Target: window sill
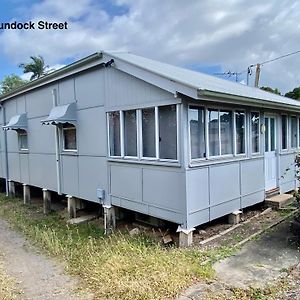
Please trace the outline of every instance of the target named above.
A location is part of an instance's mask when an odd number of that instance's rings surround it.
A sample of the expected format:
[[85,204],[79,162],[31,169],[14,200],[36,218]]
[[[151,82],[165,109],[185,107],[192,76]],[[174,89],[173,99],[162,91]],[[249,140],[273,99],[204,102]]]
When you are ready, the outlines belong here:
[[79,151],[75,150],[66,151],[65,150],[60,153],[62,155],[76,156],[78,156],[78,152]]
[[132,164],[148,165],[165,166],[177,167],[181,167],[181,164],[177,161],[156,160],[144,159],[139,160],[131,158],[131,159],[126,158],[126,159],[110,157],[108,157],[108,161],[111,162],[125,163]]
[[19,149],[19,153],[22,154],[29,154],[29,150],[27,149]]
[[223,164],[236,162],[248,160],[263,158],[265,156],[260,155],[256,155],[254,156],[248,157],[245,155],[237,155],[239,156],[222,157],[218,157],[207,159],[198,160],[192,161],[189,163],[189,168],[199,167],[204,166],[219,164]]

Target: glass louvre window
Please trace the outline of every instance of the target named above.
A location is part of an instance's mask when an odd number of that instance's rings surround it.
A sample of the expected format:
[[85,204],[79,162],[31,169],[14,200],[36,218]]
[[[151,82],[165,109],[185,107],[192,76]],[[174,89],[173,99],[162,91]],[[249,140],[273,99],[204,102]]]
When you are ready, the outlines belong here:
[[297,146],[297,118],[295,117],[291,117],[291,146],[292,148],[296,148]]
[[113,112],[109,113],[109,134],[110,156],[121,156],[121,150],[120,131],[120,112],[118,111]]
[[212,156],[216,156],[220,155],[219,138],[219,112],[216,110],[209,110],[208,113],[208,125],[209,145],[209,155]]
[[73,150],[71,151],[77,150],[76,133],[76,128],[74,125],[70,124],[67,124],[63,125],[63,139],[64,145],[63,143],[64,149],[65,150]]
[[287,128],[288,130],[288,120],[286,115],[282,115],[281,119],[282,121],[282,149],[285,150],[288,148],[288,144],[287,140],[288,134]]
[[142,112],[142,143],[143,147],[142,156],[145,157],[149,157],[153,158],[156,157],[156,149],[155,128],[155,108],[149,108],[147,109],[143,109]]
[[137,157],[137,124],[136,111],[134,110],[130,110],[128,111],[124,111],[124,152],[125,156],[130,156]]
[[177,160],[177,124],[176,109],[176,105],[169,105],[167,106],[162,106],[158,108],[159,116],[159,155],[160,159],[170,159]]
[[269,150],[269,118],[265,118],[265,151],[268,152]]
[[236,111],[235,114],[235,122],[236,146],[236,154],[244,154],[245,152],[245,113],[243,112]]
[[194,159],[199,158],[203,158],[206,156],[205,147],[205,111],[203,108],[195,107],[190,107],[189,110],[189,116],[190,136],[191,158]]
[[19,149],[22,150],[28,150],[28,139],[27,132],[24,130],[20,130],[18,131],[19,141]]
[[219,114],[220,124],[221,144],[221,155],[232,154],[233,154],[233,136],[232,117],[232,112],[228,111],[220,111]]
[[258,153],[259,151],[259,113],[257,112],[251,112],[251,135],[252,153]]
[[270,118],[270,149],[271,151],[275,151],[275,120],[274,118]]

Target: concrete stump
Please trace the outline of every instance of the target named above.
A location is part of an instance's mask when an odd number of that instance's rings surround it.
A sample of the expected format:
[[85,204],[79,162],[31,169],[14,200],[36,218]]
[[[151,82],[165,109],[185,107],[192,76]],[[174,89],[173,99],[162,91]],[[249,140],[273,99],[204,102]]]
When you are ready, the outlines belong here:
[[77,198],[73,197],[74,196],[67,195],[68,203],[68,210],[69,218],[76,218],[77,214],[77,205],[76,207]]
[[15,196],[15,182],[11,180],[9,180],[8,183],[8,194],[11,196]]
[[23,184],[23,196],[24,204],[28,205],[29,204],[31,203],[30,190],[30,186],[26,184]]
[[112,206],[103,206],[104,212],[104,224],[105,234],[109,235],[110,234],[113,232],[116,227],[116,223],[115,208]]
[[238,210],[239,211],[235,211],[228,215],[228,223],[234,225],[240,223],[242,214],[242,211]]
[[191,246],[193,243],[193,232],[195,229],[196,228],[187,229],[183,229],[180,225],[177,230],[178,233],[179,231],[179,247],[182,248]]
[[49,214],[51,211],[51,192],[49,190],[45,189],[43,189],[43,210],[44,214]]

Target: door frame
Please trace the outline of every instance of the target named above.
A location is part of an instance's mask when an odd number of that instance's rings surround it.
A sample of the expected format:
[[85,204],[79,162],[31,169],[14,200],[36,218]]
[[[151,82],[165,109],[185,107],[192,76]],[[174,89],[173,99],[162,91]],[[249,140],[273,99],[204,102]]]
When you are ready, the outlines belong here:
[[[275,113],[271,112],[270,113],[266,112],[268,113],[264,113],[264,123],[265,127],[264,134],[264,144],[263,148],[264,158],[264,183],[265,191],[275,189],[279,187],[279,148],[280,132],[279,115]],[[275,156],[275,160],[276,172],[275,170],[276,176],[276,184],[274,188],[269,189],[269,187],[267,190],[266,181],[266,160],[265,156],[266,152],[266,129],[265,118],[274,118],[275,120],[275,125],[274,130],[275,128],[275,137],[274,135],[275,141],[274,145],[275,147],[275,152],[274,150]],[[270,150],[271,145],[271,141],[270,134],[269,134],[268,138],[269,148]],[[269,129],[268,127],[269,131],[270,132],[270,127]]]

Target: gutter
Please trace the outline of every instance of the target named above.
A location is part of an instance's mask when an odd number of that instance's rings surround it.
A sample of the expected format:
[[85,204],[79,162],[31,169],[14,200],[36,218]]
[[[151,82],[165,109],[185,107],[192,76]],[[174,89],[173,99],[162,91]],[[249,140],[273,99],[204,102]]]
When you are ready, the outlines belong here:
[[[8,164],[8,159],[7,142],[7,132],[8,131],[4,130],[4,143],[5,165],[5,180],[6,196],[10,195],[9,194],[8,179],[9,175]],[[6,122],[6,117],[5,110],[4,106],[0,103],[0,108],[2,111],[2,117],[3,123],[5,126]]]
[[[300,100],[299,102],[299,106],[287,103],[280,103],[274,102],[271,100],[266,100],[254,98],[235,95],[219,92],[198,89],[197,94],[199,99],[209,100],[213,100],[215,102],[223,102],[222,99],[226,99],[226,103],[234,104],[236,105],[238,100],[240,102],[239,104],[249,105],[250,106],[255,104],[255,106],[263,108],[277,109],[281,109],[288,110],[295,112],[296,109],[296,111],[300,111]],[[219,98],[220,100],[217,99]]]

